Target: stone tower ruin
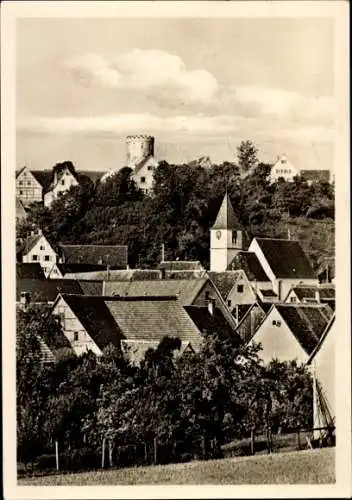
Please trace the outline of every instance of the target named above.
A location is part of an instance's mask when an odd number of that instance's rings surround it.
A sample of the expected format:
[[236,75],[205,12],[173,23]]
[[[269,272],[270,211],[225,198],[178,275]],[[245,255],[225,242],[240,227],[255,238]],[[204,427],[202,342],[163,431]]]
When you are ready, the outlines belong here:
[[127,151],[127,166],[134,166],[143,160],[151,156],[154,156],[154,145],[155,139],[153,136],[145,135],[131,135],[126,137]]

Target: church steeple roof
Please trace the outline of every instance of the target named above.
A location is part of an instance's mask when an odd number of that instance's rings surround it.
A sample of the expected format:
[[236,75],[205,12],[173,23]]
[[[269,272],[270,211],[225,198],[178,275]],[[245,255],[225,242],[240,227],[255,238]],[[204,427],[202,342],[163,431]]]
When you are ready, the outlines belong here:
[[227,193],[226,193],[224,197],[219,211],[215,222],[211,229],[236,230],[243,229],[238,219],[235,214],[231,201]]

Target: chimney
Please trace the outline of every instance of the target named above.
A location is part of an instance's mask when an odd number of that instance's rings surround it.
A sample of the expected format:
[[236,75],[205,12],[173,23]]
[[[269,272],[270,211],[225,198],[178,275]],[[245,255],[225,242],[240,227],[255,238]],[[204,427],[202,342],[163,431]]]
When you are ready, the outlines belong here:
[[210,298],[208,302],[208,310],[211,315],[214,316],[215,302],[215,300],[211,298]]
[[320,300],[320,296],[319,289],[316,289],[315,294],[315,298],[316,302],[318,302],[319,304]]

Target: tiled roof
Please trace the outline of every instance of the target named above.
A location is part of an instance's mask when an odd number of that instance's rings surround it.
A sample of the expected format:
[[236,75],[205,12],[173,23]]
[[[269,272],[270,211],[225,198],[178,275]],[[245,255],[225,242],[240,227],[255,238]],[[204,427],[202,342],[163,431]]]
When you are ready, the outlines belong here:
[[335,321],[335,313],[331,318],[325,329],[325,330],[320,338],[320,339],[314,350],[311,353],[309,358],[306,364],[310,364],[315,357],[316,354],[318,353],[331,329]]
[[230,199],[227,192],[224,197],[214,225],[213,224],[212,229],[224,229],[235,230],[242,229],[242,227],[234,212],[234,210]]
[[41,303],[54,302],[59,293],[83,294],[80,284],[76,280],[60,279],[16,279],[16,301],[19,302],[21,297],[21,292],[28,292],[30,295],[30,302],[37,302]]
[[159,269],[167,270],[172,271],[187,271],[200,270],[204,270],[203,266],[201,265],[200,261],[163,261],[156,267]]
[[277,297],[277,294],[272,290],[261,289],[259,290],[262,295],[262,296],[267,297]]
[[250,306],[242,317],[237,327],[237,331],[243,342],[247,343],[250,341],[258,327],[264,319],[268,311],[262,307],[260,303],[255,303]]
[[40,279],[44,280],[45,279],[45,275],[43,270],[40,264],[38,263],[16,263],[16,278],[19,279]]
[[72,264],[108,265],[117,268],[127,268],[127,245],[116,245],[112,246],[102,245],[60,245],[61,252],[64,259],[64,263],[68,264]]
[[141,297],[120,297],[116,300],[105,299],[107,306],[125,338],[129,340],[156,341],[160,342],[165,336],[176,337],[183,341],[190,341],[194,349],[199,349],[202,339],[201,335],[198,329],[178,300],[174,297],[163,296],[147,297],[139,296]]
[[84,295],[103,295],[103,282],[101,281],[87,280],[78,280],[80,286]]
[[[106,297],[98,296],[76,295],[70,295],[62,294],[62,298],[67,304],[90,336],[100,349],[103,349],[110,344],[120,347],[121,331],[118,325],[115,321],[106,303]],[[110,298],[108,303],[112,303],[114,299]]]
[[234,340],[238,343],[240,343],[240,338],[237,333],[233,330],[219,308],[214,308],[214,314],[211,314],[207,306],[197,306],[192,305],[183,307],[187,312],[201,333],[205,335],[208,334],[216,334],[222,338],[229,338]]
[[26,166],[24,166],[16,170],[16,180],[17,178],[26,168]]
[[249,281],[256,281],[265,282],[270,281],[263,268],[255,253],[253,252],[240,251],[236,255],[232,261],[229,267],[234,270],[243,269]]
[[27,216],[27,213],[24,206],[22,202],[19,198],[16,197],[16,218],[20,218],[19,219],[23,218]]
[[145,280],[125,282],[111,281],[105,281],[104,295],[125,296],[178,296],[179,299],[182,305],[192,305],[194,301],[208,280],[205,277],[200,279],[184,280]]
[[299,242],[292,240],[261,238],[255,238],[276,278],[309,279],[315,279],[316,277],[311,265]]
[[297,296],[299,300],[303,300],[304,298],[315,299],[317,292],[319,295],[320,299],[335,299],[335,286],[322,286],[316,287],[302,286],[292,287],[291,291],[293,290]]
[[278,311],[300,344],[307,354],[311,354],[311,353],[318,343],[333,313],[328,313],[329,318],[327,320],[327,309],[324,305],[280,304],[275,306]]
[[307,181],[320,181],[329,182],[330,180],[330,170],[302,170],[301,169],[300,174],[303,179]]
[[[140,340],[136,341],[124,339],[121,342],[123,352],[127,355],[130,361],[135,364],[139,364],[144,357],[148,349],[156,349],[160,343],[159,340],[153,341],[146,341]],[[185,351],[189,349],[194,350],[191,345],[189,341],[182,341],[181,344],[180,350],[175,350],[174,355],[175,358],[182,356]]]
[[43,189],[45,193],[49,188],[51,184],[53,178],[53,174],[52,170],[29,170],[32,174],[41,185]]
[[238,322],[241,322],[244,317],[252,306],[252,304],[240,304],[233,308],[231,313],[234,318],[238,319]]
[[209,277],[216,287],[220,293],[220,294],[225,301],[229,293],[233,287],[241,273],[240,269],[235,271],[213,272],[215,271],[208,272]]
[[25,253],[26,254],[32,250],[33,248],[43,236],[42,233],[38,233],[30,236],[26,239],[23,242],[22,248]]
[[165,273],[165,278],[168,279],[183,280],[198,279],[206,276],[206,270],[204,269],[202,270],[180,270],[170,271],[166,270]]
[[77,279],[87,280],[102,281],[117,281],[148,280],[152,280],[161,279],[161,271],[157,270],[145,269],[139,269],[107,270],[105,265],[103,270],[87,272],[68,272],[64,277],[69,277]]
[[104,271],[108,268],[107,267],[106,265],[102,265],[84,264],[85,263],[79,264],[72,264],[56,263],[57,267],[63,276],[64,276],[68,274],[76,274],[78,275],[84,273],[88,273],[96,271]]

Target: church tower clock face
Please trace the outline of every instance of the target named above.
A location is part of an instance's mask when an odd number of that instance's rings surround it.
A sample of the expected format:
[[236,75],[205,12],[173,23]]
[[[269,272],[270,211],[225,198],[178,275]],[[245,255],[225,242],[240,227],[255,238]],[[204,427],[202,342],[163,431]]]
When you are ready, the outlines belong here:
[[216,234],[216,238],[219,240],[221,237],[221,231],[217,231]]

